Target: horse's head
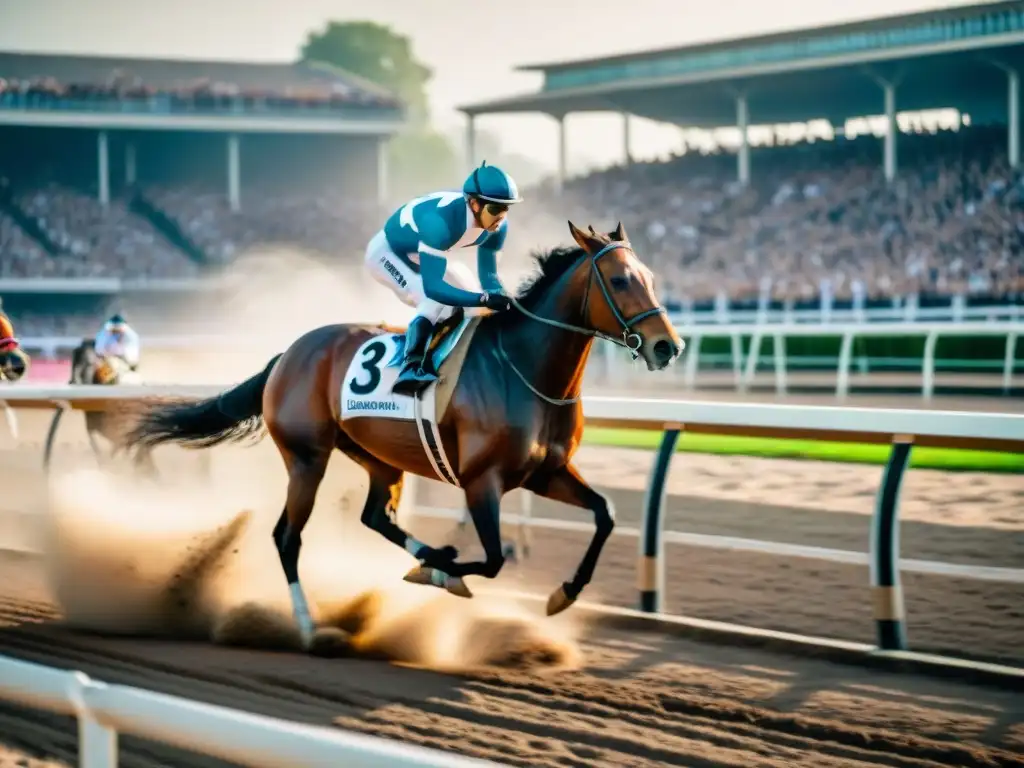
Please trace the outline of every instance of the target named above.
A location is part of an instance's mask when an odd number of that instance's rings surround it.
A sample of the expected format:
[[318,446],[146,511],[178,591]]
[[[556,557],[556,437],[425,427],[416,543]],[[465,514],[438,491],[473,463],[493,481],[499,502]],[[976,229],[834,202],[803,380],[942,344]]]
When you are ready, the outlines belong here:
[[621,339],[635,356],[642,356],[651,371],[664,369],[681,354],[685,345],[668,319],[665,310],[654,296],[654,276],[635,254],[621,223],[610,234],[597,233],[591,226],[586,233],[569,221],[572,237],[587,256],[576,268],[572,281],[581,293],[584,324],[608,337]]

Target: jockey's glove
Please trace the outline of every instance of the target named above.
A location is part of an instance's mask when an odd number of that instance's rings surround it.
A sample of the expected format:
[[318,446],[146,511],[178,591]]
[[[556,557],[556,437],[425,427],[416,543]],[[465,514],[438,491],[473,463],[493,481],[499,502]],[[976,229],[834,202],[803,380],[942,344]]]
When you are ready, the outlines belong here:
[[481,305],[498,312],[507,311],[511,309],[511,303],[506,296],[499,292],[485,292],[481,294]]

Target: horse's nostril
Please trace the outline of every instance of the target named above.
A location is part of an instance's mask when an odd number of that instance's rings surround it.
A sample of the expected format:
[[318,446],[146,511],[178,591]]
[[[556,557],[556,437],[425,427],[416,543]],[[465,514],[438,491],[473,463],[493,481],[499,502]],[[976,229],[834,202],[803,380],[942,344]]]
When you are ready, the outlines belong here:
[[653,351],[656,358],[659,362],[667,361],[672,359],[674,350],[671,342],[665,339],[661,339],[656,342],[653,347]]

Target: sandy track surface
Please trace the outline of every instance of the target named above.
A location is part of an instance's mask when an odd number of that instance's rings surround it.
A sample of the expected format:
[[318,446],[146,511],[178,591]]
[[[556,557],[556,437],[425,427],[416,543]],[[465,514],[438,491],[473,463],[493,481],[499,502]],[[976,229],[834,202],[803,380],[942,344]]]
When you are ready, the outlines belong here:
[[[736,648],[707,646],[675,638],[592,629],[583,643],[582,669],[552,672],[493,668],[457,675],[399,667],[379,661],[311,658],[293,654],[219,648],[203,644],[99,637],[62,628],[34,560],[9,557],[0,562],[0,652],[56,666],[76,668],[105,681],[133,685],[260,713],[384,736],[522,766],[870,766],[1024,766],[1024,702],[1012,693]],[[23,754],[72,766],[76,747],[71,721],[3,705],[0,710],[2,740]],[[121,740],[124,766],[215,766],[223,763],[128,737]]]

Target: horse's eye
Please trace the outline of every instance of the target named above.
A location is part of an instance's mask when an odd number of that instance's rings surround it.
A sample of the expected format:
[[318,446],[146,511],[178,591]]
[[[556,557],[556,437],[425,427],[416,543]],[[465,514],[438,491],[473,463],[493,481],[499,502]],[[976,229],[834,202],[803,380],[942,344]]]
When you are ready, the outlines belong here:
[[615,276],[611,278],[610,283],[613,290],[619,291],[626,290],[629,286],[629,278],[622,276]]
[[624,291],[630,287],[630,278],[625,278],[620,274],[616,274],[610,281],[612,291]]

